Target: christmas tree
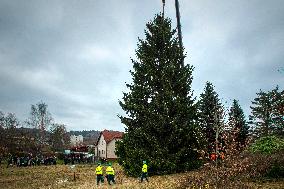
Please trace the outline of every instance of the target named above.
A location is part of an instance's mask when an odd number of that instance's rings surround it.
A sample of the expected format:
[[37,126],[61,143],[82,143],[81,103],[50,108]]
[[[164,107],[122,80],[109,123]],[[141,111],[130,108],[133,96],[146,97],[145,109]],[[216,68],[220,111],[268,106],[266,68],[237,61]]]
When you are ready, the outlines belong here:
[[162,174],[179,172],[189,170],[198,166],[197,155],[197,150],[199,147],[199,133],[197,125],[197,109],[194,100],[191,88],[193,67],[189,65],[183,65],[185,55],[183,47],[179,46],[176,30],[172,28],[170,18],[165,18],[160,14],[155,16],[154,20],[146,24],[147,29],[145,31],[146,40],[139,39],[136,54],[137,59],[132,59],[133,69],[131,72],[133,83],[127,84],[128,92],[124,92],[120,105],[127,115],[119,116],[126,130],[123,140],[117,143],[117,153],[120,162],[128,174],[135,176],[139,175],[141,171],[142,161],[147,160],[150,174]]

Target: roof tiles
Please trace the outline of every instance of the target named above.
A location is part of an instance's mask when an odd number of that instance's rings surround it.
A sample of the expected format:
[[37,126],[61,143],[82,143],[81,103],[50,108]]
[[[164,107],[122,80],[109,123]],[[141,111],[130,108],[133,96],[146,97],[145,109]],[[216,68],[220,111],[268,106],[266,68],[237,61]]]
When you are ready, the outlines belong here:
[[106,143],[108,143],[114,139],[116,138],[121,139],[123,135],[123,132],[115,131],[103,130],[101,134],[104,136],[104,141],[105,139]]

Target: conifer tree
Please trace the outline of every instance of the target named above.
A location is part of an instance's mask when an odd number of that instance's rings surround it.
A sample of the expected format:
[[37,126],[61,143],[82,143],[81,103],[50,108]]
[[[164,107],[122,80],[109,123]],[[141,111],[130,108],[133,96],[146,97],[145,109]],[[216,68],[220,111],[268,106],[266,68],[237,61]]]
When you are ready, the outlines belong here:
[[284,136],[284,90],[280,91],[278,86],[276,86],[276,88],[269,92],[269,95],[271,99],[272,107],[272,128],[274,128],[274,134],[276,134],[280,136]]
[[272,118],[271,109],[272,111],[272,106],[268,93],[264,92],[265,91],[260,90],[260,92],[255,94],[257,94],[257,97],[252,102],[252,106],[250,107],[252,111],[250,117],[250,123],[253,124],[254,128],[254,132],[256,136],[258,136],[267,135],[271,133],[273,129],[271,129]]
[[231,132],[235,141],[237,146],[236,146],[238,150],[240,150],[245,146],[246,140],[248,136],[249,131],[249,127],[245,119],[245,116],[243,111],[237,100],[234,99],[233,102],[231,109],[230,107],[229,118],[229,125],[231,128]]
[[123,93],[123,99],[119,102],[126,115],[120,117],[121,121],[125,126],[126,132],[122,141],[117,143],[117,154],[120,158],[120,162],[128,174],[136,176],[140,174],[143,159],[148,162],[150,174],[161,174],[185,171],[197,166],[197,153],[196,151],[199,147],[199,134],[198,127],[196,127],[197,113],[196,107],[191,89],[193,67],[189,65],[183,65],[182,63],[185,57],[184,49],[179,46],[176,30],[171,28],[171,20],[159,14],[155,16],[154,20],[147,23],[145,32],[146,40],[139,39],[136,54],[137,60],[132,59],[133,67],[132,75],[133,83],[126,85],[129,91]]
[[204,90],[204,91],[200,96],[200,98],[198,102],[199,122],[201,128],[207,144],[207,151],[210,152],[215,151],[216,136],[216,132],[218,128],[220,134],[220,128],[215,127],[218,126],[225,125],[223,124],[224,114],[224,109],[220,101],[218,94],[214,91],[214,87],[212,83],[208,82],[207,81]]
[[278,91],[279,89],[278,85],[276,88],[271,91],[265,92],[261,90],[257,94],[256,92],[257,96],[252,103],[251,109],[252,111],[250,117],[250,123],[254,128],[254,132],[256,136],[266,136],[272,134],[278,134],[283,135],[284,131],[284,114],[283,110],[284,102],[284,91]]

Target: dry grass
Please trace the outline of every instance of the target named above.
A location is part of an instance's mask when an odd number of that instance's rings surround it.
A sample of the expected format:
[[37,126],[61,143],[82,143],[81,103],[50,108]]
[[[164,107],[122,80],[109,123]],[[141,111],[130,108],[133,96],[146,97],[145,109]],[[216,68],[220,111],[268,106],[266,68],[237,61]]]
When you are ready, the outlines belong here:
[[[138,188],[160,189],[189,188],[193,188],[191,184],[184,185],[185,182],[190,182],[187,178],[200,178],[200,172],[196,171],[180,174],[176,174],[150,177],[150,182],[139,183],[139,178],[134,178],[125,176],[120,166],[115,164],[114,167],[116,171],[116,180],[117,184],[109,187],[106,182],[97,188],[96,183],[95,166],[89,165],[77,165],[75,169],[76,175],[76,181],[73,180],[73,171],[67,166],[63,165],[32,167],[20,167],[22,168],[13,167],[7,168],[2,165],[0,175],[0,188],[6,189],[43,188],[52,188],[56,189],[65,188],[75,189],[104,188]],[[284,188],[284,181],[279,182],[255,183],[254,182],[244,184],[250,188]],[[206,178],[202,178],[198,187],[199,188],[205,188],[203,184],[206,184]],[[214,186],[209,185],[209,188],[214,188]]]
[[[105,183],[97,187],[96,183],[95,166],[89,165],[76,165],[75,171],[76,175],[76,179],[74,182],[74,172],[69,166],[61,165],[51,166],[29,167],[19,167],[21,168],[13,167],[7,168],[3,165],[1,166],[0,181],[0,188],[10,189],[25,188],[68,188],[110,188],[107,184],[105,179]],[[139,183],[139,178],[134,178],[125,176],[120,166],[115,163],[114,168],[116,172],[116,185],[111,186],[111,188],[166,188],[178,188],[177,181],[179,174],[167,176],[156,176],[149,178],[151,182],[147,183],[148,182]]]

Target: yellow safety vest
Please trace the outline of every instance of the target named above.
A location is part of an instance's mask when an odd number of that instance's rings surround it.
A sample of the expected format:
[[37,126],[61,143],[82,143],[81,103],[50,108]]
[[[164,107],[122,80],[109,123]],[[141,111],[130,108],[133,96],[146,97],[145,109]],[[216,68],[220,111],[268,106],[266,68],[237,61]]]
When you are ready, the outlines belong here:
[[110,166],[108,166],[106,170],[106,174],[109,175],[114,175],[114,173],[115,173],[113,168]]
[[103,173],[102,167],[100,166],[99,165],[96,169],[96,174],[98,175],[102,175]]
[[145,164],[143,164],[142,171],[143,173],[147,173],[147,165]]

